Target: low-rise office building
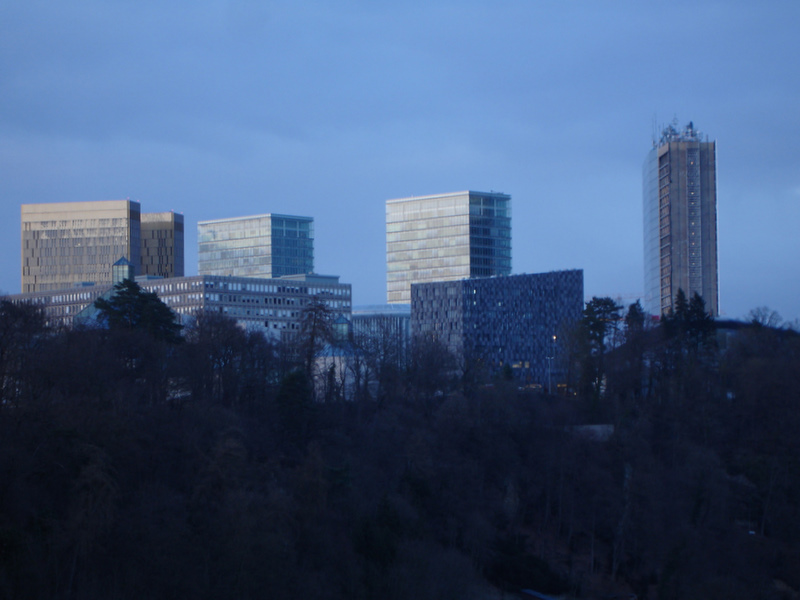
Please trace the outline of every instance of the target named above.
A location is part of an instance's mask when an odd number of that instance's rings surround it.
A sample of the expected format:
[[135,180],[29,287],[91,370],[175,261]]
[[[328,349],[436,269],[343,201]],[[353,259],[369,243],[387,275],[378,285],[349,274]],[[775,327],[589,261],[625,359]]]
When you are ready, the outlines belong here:
[[[171,278],[136,278],[142,289],[154,292],[187,324],[201,311],[223,314],[233,318],[244,328],[259,330],[272,337],[280,337],[283,333],[299,330],[301,313],[312,298],[317,298],[325,304],[333,315],[350,317],[352,298],[351,284],[339,283],[339,276],[309,275],[270,279],[205,275]],[[49,324],[70,327],[74,325],[76,315],[91,305],[101,295],[111,290],[112,285],[92,285],[47,292],[12,295],[7,297],[10,301],[31,303],[41,307]]]
[[220,313],[235,319],[240,325],[248,329],[263,330],[267,335],[278,337],[282,332],[299,330],[301,313],[313,297],[322,301],[334,316],[350,317],[352,302],[352,290],[350,284],[339,283],[339,277],[311,274],[269,279],[204,275],[180,278],[146,281],[141,283],[142,287],[158,294],[159,298],[181,317],[191,317],[200,311]]

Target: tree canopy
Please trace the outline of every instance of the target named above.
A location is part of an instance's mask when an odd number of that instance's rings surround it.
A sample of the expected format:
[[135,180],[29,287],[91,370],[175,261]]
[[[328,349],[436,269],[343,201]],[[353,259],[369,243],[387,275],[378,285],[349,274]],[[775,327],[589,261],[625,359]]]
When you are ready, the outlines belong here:
[[107,299],[101,297],[96,300],[94,305],[100,312],[100,317],[111,329],[144,330],[154,338],[173,343],[180,341],[180,334],[182,327],[176,320],[174,314],[170,308],[160,300],[156,293],[143,290],[134,280],[126,279],[114,286],[113,294]]
[[[342,396],[349,402],[327,402],[314,391],[297,345],[271,340],[218,313],[199,315],[179,346],[164,343],[148,333],[148,296],[127,283],[105,309],[109,329],[46,330],[35,311],[0,302],[0,598],[257,598],[341,598],[389,600],[494,597],[526,589],[578,598],[792,598],[800,588],[800,393],[800,333],[757,323],[714,323],[699,349],[690,332],[705,330],[708,319],[700,300],[687,299],[673,318],[649,319],[637,302],[624,309],[606,297],[589,301],[583,323],[565,337],[573,354],[568,388],[557,395],[533,391],[477,370],[473,385],[456,385],[465,374],[436,339],[416,340],[408,351],[390,337],[359,345],[370,394],[354,389]],[[323,341],[324,321],[309,322],[305,340]],[[587,389],[576,385],[585,372]]]

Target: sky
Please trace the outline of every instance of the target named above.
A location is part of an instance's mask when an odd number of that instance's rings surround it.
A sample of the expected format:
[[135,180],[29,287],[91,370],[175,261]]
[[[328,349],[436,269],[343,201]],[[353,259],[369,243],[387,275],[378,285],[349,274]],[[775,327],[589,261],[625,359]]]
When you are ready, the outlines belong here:
[[717,143],[718,245],[721,317],[743,318],[754,308],[767,306],[789,321],[800,316],[800,1],[642,1],[431,0],[423,1],[117,0],[53,1],[5,0],[0,4],[0,292],[20,292],[20,205],[24,203],[137,199],[145,212],[183,212],[186,224],[186,275],[197,274],[197,221],[276,212],[315,218],[315,270],[352,284],[354,306],[386,302],[385,205],[386,199],[468,190],[505,192],[512,196],[513,273],[583,268],[586,296],[612,296],[627,305],[643,295],[642,164],[659,129],[676,119],[680,127],[689,122]]

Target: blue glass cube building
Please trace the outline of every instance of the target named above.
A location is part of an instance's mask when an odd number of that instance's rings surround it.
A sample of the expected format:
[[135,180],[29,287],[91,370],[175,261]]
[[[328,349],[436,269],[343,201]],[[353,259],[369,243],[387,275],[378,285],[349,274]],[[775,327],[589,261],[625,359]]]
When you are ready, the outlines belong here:
[[313,243],[314,239],[313,218],[276,214],[250,216],[198,222],[198,270],[200,275],[271,278],[310,273],[314,270]]

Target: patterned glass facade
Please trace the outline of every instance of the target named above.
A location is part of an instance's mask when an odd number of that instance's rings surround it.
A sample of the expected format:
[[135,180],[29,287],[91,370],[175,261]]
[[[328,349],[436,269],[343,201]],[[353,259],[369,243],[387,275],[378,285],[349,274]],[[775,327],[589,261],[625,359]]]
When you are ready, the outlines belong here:
[[268,278],[313,272],[314,265],[313,254],[313,218],[273,214],[198,222],[198,251],[199,275],[225,275],[243,277],[264,277]]
[[661,140],[648,155],[643,167],[643,185],[645,310],[654,315],[666,314],[672,311],[674,299],[679,289],[683,290],[688,298],[697,292],[705,301],[707,310],[715,316],[719,313],[717,248],[715,142],[704,141],[691,123],[681,133],[669,126],[663,133]]
[[416,284],[411,287],[411,328],[413,336],[431,336],[441,341],[461,361],[480,361],[494,371],[511,366],[516,377],[526,382],[544,386],[551,379],[564,381],[565,345],[557,341],[581,319],[584,289],[582,269],[546,273]]
[[127,200],[40,204],[24,204],[21,208],[21,291],[25,293],[65,289],[83,283],[110,284],[112,265],[123,256],[137,264],[140,256],[140,234],[141,214],[139,202]]
[[466,191],[454,193],[390,200],[386,202],[387,252],[387,303],[409,303],[411,298],[411,285],[415,283],[456,280],[465,278],[507,275],[511,273],[511,219],[510,196],[505,194]]

